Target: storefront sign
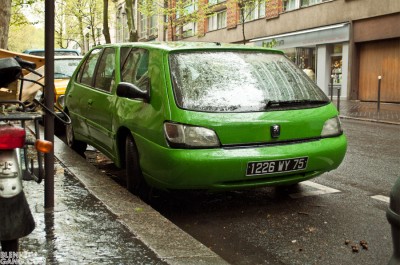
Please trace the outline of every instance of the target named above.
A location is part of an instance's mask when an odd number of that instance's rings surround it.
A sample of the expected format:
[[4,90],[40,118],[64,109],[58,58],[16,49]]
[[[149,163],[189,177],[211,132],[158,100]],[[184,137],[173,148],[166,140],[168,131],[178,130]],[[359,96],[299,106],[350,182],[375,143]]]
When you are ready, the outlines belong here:
[[349,41],[350,35],[350,24],[348,23],[341,24],[307,30],[273,36],[264,38],[256,39],[251,41],[257,46],[261,46],[271,48],[285,49],[286,48],[300,47],[315,46],[318,44],[323,44],[344,42]]

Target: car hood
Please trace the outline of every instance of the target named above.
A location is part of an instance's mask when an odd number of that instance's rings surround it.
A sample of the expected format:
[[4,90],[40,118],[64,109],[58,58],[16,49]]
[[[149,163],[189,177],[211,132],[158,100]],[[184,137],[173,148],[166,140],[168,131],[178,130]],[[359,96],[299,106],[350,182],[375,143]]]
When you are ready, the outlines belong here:
[[[214,130],[217,134],[222,145],[226,146],[235,145],[268,144],[283,141],[301,140],[320,137],[325,122],[329,119],[338,115],[337,111],[333,104],[329,103],[330,104],[320,107],[302,109],[280,110],[274,110],[262,112],[240,113],[217,113],[197,112],[184,110],[180,110],[172,117],[172,121],[175,122],[204,127]],[[272,137],[271,132],[271,126],[279,125],[280,132],[278,137]]]

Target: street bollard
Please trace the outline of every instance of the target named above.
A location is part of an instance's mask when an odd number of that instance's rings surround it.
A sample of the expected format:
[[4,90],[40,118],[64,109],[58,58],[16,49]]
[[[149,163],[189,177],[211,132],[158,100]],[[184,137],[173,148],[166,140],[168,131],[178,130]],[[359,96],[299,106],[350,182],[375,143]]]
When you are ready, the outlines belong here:
[[330,82],[330,89],[331,101],[333,101],[333,81],[334,75],[331,75]]
[[390,196],[390,205],[387,211],[386,215],[388,220],[391,225],[392,229],[393,254],[388,264],[389,265],[400,265],[400,178],[398,178],[395,184],[392,189]]
[[379,114],[380,111],[380,103],[381,87],[381,82],[382,76],[378,76],[378,95],[377,110]]

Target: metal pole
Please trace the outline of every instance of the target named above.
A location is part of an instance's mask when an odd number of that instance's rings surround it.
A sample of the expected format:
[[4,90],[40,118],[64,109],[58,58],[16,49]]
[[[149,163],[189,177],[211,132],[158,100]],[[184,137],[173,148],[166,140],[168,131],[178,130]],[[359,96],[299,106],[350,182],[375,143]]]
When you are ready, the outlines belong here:
[[331,101],[333,101],[333,77],[335,76],[331,75],[330,82],[330,87]]
[[[54,0],[45,0],[45,106],[50,109],[54,109],[54,11],[55,7]],[[51,152],[45,155],[45,200],[44,205],[45,209],[54,207],[54,149]],[[46,113],[44,118],[45,132],[45,139],[54,143],[54,117],[50,113]]]
[[381,88],[381,82],[382,76],[378,76],[378,95],[377,108],[378,114],[380,111],[380,104]]
[[340,85],[337,89],[337,109],[339,112],[340,114],[340,99],[341,93],[341,89]]

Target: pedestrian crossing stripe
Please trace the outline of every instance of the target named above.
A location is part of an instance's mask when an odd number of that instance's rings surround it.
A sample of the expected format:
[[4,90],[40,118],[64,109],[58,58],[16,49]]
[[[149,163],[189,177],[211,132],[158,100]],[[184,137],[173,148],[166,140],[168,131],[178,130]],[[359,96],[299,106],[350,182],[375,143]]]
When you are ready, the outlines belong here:
[[[300,185],[303,185],[314,188],[316,190],[310,190],[289,194],[290,198],[296,199],[304,197],[322,195],[327,194],[338,193],[342,191],[332,188],[310,181],[305,181],[300,183]],[[387,203],[390,203],[390,199],[388,196],[379,195],[375,195],[370,198]]]
[[342,192],[339,190],[335,189],[319,184],[309,181],[303,181],[305,182],[301,182],[300,185],[305,185],[316,189],[317,190],[308,191],[304,191],[290,194],[289,196],[294,199],[311,196],[321,195],[335,193]]
[[386,196],[380,195],[374,195],[376,196],[371,196],[371,198],[384,202],[388,203],[390,202],[390,198]]

